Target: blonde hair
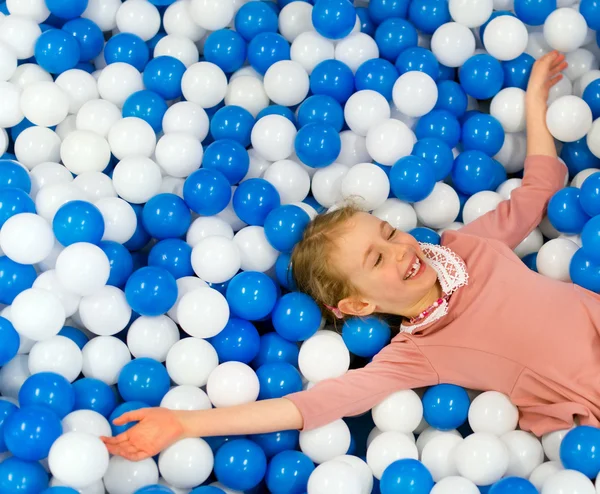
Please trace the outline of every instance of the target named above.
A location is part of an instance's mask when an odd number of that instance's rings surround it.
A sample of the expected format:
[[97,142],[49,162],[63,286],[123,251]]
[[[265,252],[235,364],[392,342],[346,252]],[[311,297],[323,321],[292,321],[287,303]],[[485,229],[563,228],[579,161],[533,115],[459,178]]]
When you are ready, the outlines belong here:
[[336,320],[332,312],[327,306],[336,307],[339,301],[358,292],[349,279],[336,268],[332,258],[335,251],[335,242],[340,232],[351,218],[361,210],[353,205],[347,205],[334,211],[319,215],[306,227],[301,241],[294,248],[291,258],[292,275],[299,290],[311,296],[317,303],[327,318],[335,322]]

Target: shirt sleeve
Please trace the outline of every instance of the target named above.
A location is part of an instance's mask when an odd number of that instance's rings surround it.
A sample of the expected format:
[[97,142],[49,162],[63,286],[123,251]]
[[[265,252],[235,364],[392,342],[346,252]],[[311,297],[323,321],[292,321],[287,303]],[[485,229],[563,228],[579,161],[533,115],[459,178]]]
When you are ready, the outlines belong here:
[[393,339],[391,343],[375,356],[371,363],[361,369],[353,370],[338,378],[325,380],[318,383],[309,390],[285,396],[297,406],[303,418],[304,424],[302,430],[306,431],[323,426],[343,417],[358,415],[369,410],[391,394],[400,390],[418,388],[438,384],[439,377],[427,359],[413,342],[401,333]]
[[548,203],[554,193],[563,188],[567,169],[557,158],[541,155],[527,157],[525,164],[525,171],[522,185],[512,191],[511,198],[500,203],[495,210],[491,211],[460,229],[461,233],[469,234],[499,240],[514,249],[537,227],[543,218]]

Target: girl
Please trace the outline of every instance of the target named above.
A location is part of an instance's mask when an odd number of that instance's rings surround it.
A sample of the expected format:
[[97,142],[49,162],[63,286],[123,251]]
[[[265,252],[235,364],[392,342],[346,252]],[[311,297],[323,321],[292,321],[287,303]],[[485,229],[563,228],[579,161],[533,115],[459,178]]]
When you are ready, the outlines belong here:
[[110,452],[137,461],[151,456],[183,437],[195,437],[263,433],[282,430],[317,428],[342,417],[364,413],[395,391],[451,383],[475,390],[494,390],[507,394],[520,410],[520,427],[539,435],[553,430],[570,428],[576,419],[582,424],[600,426],[600,297],[580,287],[548,279],[528,269],[512,251],[541,221],[550,197],[565,184],[566,168],[557,158],[554,141],[545,124],[549,89],[561,78],[560,72],[567,66],[562,55],[552,52],[534,63],[526,98],[528,154],[522,186],[514,190],[510,199],[462,229],[443,233],[441,246],[420,244],[410,235],[393,229],[390,225],[369,214],[347,207],[318,217],[306,230],[291,259],[297,286],[338,318],[382,313],[403,316],[399,334],[364,368],[347,372],[344,376],[318,383],[312,389],[280,398],[226,408],[198,411],[174,411],[158,408],[143,409],[124,414],[114,424],[139,423],[116,438],[103,438]]

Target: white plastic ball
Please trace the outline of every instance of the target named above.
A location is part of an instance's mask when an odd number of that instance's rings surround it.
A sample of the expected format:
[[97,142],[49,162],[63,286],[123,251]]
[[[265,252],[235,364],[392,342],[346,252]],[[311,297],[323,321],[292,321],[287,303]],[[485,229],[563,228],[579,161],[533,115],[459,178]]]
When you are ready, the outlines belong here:
[[188,67],[183,76],[181,84],[183,94],[186,100],[197,104],[203,108],[210,108],[216,105],[224,99],[227,89],[227,79],[225,73],[216,65],[210,62],[199,62]]
[[209,398],[213,405],[218,408],[239,405],[256,401],[259,393],[259,382],[255,372],[246,364],[239,362],[230,361],[219,365],[210,375],[206,387],[206,391]]
[[423,406],[419,397],[413,390],[401,390],[390,395],[373,408],[372,413],[374,422],[377,428],[384,432],[391,431],[395,431],[405,433],[411,433],[417,428],[423,417]]
[[269,105],[269,97],[266,92],[262,81],[253,76],[241,75],[230,81],[225,97],[225,104],[239,106],[247,110],[256,118],[260,111],[261,111]]
[[366,458],[375,478],[380,479],[386,468],[395,461],[403,459],[418,459],[418,453],[416,445],[406,434],[396,431],[388,431],[381,434],[372,441],[367,450]]
[[313,471],[308,479],[307,490],[307,494],[361,494],[358,475],[350,465],[341,461],[335,460],[331,460],[318,465]]
[[82,353],[78,346],[70,339],[63,336],[57,335],[38,342],[34,344],[30,352],[28,361],[29,369],[32,375],[41,372],[52,372],[61,375],[71,383],[80,375],[82,368]]
[[304,341],[300,349],[298,360],[299,369],[305,378],[314,383],[328,379],[342,376],[347,372],[350,364],[350,354],[344,342],[337,339],[333,338],[326,334],[319,334],[311,337]]
[[509,463],[506,475],[527,478],[530,476],[534,469],[543,463],[544,459],[544,452],[540,441],[533,434],[523,431],[511,431],[501,436],[501,439],[507,447],[509,452]]
[[571,81],[576,81],[588,73],[598,70],[599,66],[599,63],[595,55],[590,51],[584,48],[580,48],[578,49],[566,54],[565,60],[568,64],[567,68],[562,73]]
[[[9,138],[6,130],[1,128],[0,133],[0,151],[3,154],[7,151],[9,143]],[[18,157],[17,160],[19,159]]]
[[420,456],[421,456],[425,448],[434,438],[444,434],[450,434],[455,436],[458,438],[462,438],[461,434],[457,430],[443,431],[436,429],[432,427],[426,427],[419,435],[416,441],[416,445]]
[[587,103],[580,98],[568,94],[557,99],[549,106],[546,118],[546,122],[549,130],[554,137],[559,140],[565,142],[572,142],[583,138],[590,130],[592,126],[592,115],[591,110]]
[[349,170],[349,167],[340,163],[334,163],[318,170],[317,170],[311,181],[311,189],[313,197],[324,207],[328,208],[332,206],[336,203],[342,200],[341,185],[343,178]]
[[205,386],[211,373],[218,367],[218,357],[216,352],[210,343],[200,338],[183,338],[171,346],[166,358],[166,367],[170,376],[172,381],[179,385],[200,386]]
[[128,241],[134,234],[137,224],[137,217],[131,205],[122,199],[115,197],[105,197],[98,200],[93,204],[100,210],[104,220],[105,228],[102,240],[114,241],[122,244]]
[[23,16],[34,20],[38,23],[42,23],[50,16],[50,12],[44,1],[40,0],[6,0],[6,7],[11,15]]
[[47,127],[57,125],[65,119],[68,113],[69,107],[69,101],[65,92],[54,82],[41,81],[29,84],[23,88],[20,100],[21,109],[25,117],[34,124]]
[[159,166],[152,160],[144,156],[130,156],[121,160],[115,167],[113,173],[113,184],[117,193],[120,197],[128,202],[136,204],[143,204],[158,193],[162,183],[162,177]]
[[[390,118],[382,121],[372,126],[368,131],[366,137],[366,146],[369,153],[373,160],[385,166],[391,166],[397,162],[400,158],[410,155],[413,148],[413,132],[402,122]],[[410,72],[406,74],[412,74],[417,72]]]
[[65,139],[69,134],[77,130],[76,125],[76,115],[69,114],[60,124],[59,123],[56,127],[55,131],[57,135],[61,140],[61,141]]
[[97,290],[93,294],[82,297],[79,307],[79,315],[86,329],[97,335],[104,336],[111,336],[116,334],[123,330],[128,324],[131,318],[131,309],[126,300],[124,292],[117,287],[106,285]]
[[41,33],[41,29],[35,20],[24,16],[14,15],[9,15],[4,18],[2,22],[2,28],[0,31],[0,40],[10,46],[17,56],[18,60],[24,60],[33,56],[35,44]]
[[494,158],[502,164],[508,173],[514,173],[523,170],[527,147],[526,142],[526,138],[524,133],[509,133],[505,135],[505,139],[501,149]]
[[577,10],[569,8],[558,8],[549,15],[544,22],[543,33],[546,41],[551,48],[563,52],[572,52],[583,45],[587,33],[587,25],[584,17]]
[[274,186],[280,195],[281,204],[288,204],[301,201],[305,199],[310,189],[311,180],[308,173],[302,165],[290,159],[275,161],[264,171],[263,178]]
[[355,474],[358,478],[358,482],[360,489],[360,494],[371,494],[373,487],[373,477],[371,469],[366,462],[356,456],[350,455],[344,455],[334,458],[334,461],[337,461],[345,463],[352,467]]
[[151,358],[161,362],[165,361],[168,353],[172,346],[180,340],[179,331],[175,323],[168,316],[163,315],[155,317],[141,316],[132,323],[127,333],[127,344],[130,351],[135,358]]
[[85,193],[90,199],[93,202],[106,198],[116,198],[117,194],[112,183],[112,179],[106,174],[99,172],[84,172],[76,177],[73,181],[73,184]]
[[290,57],[292,61],[299,63],[309,75],[316,65],[325,60],[334,58],[335,48],[334,43],[320,35],[314,31],[306,31],[298,35],[292,43],[291,48],[291,53]]
[[39,65],[31,63],[26,63],[18,66],[9,81],[22,89],[26,85],[33,82],[44,81],[53,81],[53,76],[39,66]]
[[454,451],[454,457],[457,469],[460,475],[470,480],[478,485],[490,485],[499,480],[503,477],[507,470],[509,462],[509,454],[508,449],[504,443],[496,436],[488,433],[476,432],[460,442]]
[[51,269],[40,274],[33,283],[33,288],[37,288],[46,290],[54,294],[60,301],[65,311],[65,316],[69,317],[77,312],[81,298],[80,296],[70,292],[61,285],[56,274],[55,270]]
[[465,224],[468,224],[487,213],[496,209],[496,208],[503,200],[502,196],[496,192],[488,191],[482,191],[475,194],[468,199],[463,209],[463,219]]
[[56,262],[56,272],[59,282],[68,290],[81,296],[92,295],[105,285],[109,277],[110,268],[109,261],[106,255],[98,246],[88,243],[75,243],[65,248],[59,255]]
[[298,104],[304,100],[309,90],[309,79],[308,74],[300,63],[290,60],[283,60],[275,63],[268,68],[264,77],[264,88],[267,95],[274,103],[286,106],[293,106]]
[[234,4],[233,0],[191,0],[190,7],[190,13],[194,21],[204,29],[212,31],[224,28],[230,23],[234,15]]
[[28,364],[28,355],[18,354],[1,368],[0,369],[0,391],[3,399],[18,399],[19,391],[24,382],[30,375]]
[[454,189],[448,185],[442,182],[437,182],[429,196],[423,200],[415,203],[413,206],[419,220],[424,226],[435,229],[444,228],[451,224],[458,216],[460,208],[460,201],[458,195]]
[[306,32],[314,31],[312,20],[312,10],[313,6],[304,2],[300,3],[290,2],[282,8],[279,14],[278,24],[280,33],[288,42],[293,43],[297,37]]
[[261,156],[252,148],[248,149],[248,153],[250,160],[249,168],[247,173],[241,181],[242,182],[251,178],[262,178],[267,169],[269,168],[272,163],[271,161],[265,159]]
[[105,446],[99,438],[89,434],[78,432],[69,432],[58,438],[51,447],[48,458],[50,470],[53,476],[65,483],[76,488],[84,488],[101,479],[108,469],[109,455]]
[[479,494],[480,492],[477,486],[472,482],[466,478],[455,476],[451,476],[443,479],[440,482],[436,483],[432,489],[430,494]]
[[169,5],[163,15],[162,21],[165,32],[169,35],[178,35],[189,39],[194,42],[200,41],[206,35],[206,30],[194,22],[190,13],[190,0],[182,0]]
[[0,81],[6,81],[10,80],[13,76],[17,68],[17,56],[15,52],[12,48],[4,42],[0,41]]
[[395,198],[389,198],[380,206],[373,210],[372,214],[378,218],[389,223],[394,228],[406,232],[411,230],[417,226],[417,215],[412,205]]
[[201,241],[212,236],[222,236],[229,239],[233,239],[234,235],[233,231],[230,225],[222,219],[214,216],[196,218],[192,223],[186,235],[186,241],[191,247],[195,247]]
[[410,71],[401,75],[396,81],[393,87],[393,101],[398,110],[410,117],[419,117],[424,115],[432,110],[437,102],[438,94],[437,86],[432,78],[427,73],[416,71]]
[[541,490],[541,494],[596,494],[596,490],[590,479],[580,472],[573,470],[561,470],[548,477]]
[[600,157],[600,119],[596,119],[593,123],[591,128],[586,138],[586,142],[590,150],[595,157]]
[[128,157],[139,156],[147,157],[151,156],[155,149],[156,143],[156,136],[151,126],[145,121],[136,117],[127,117],[120,120],[113,125],[110,130],[107,137],[112,152],[117,158],[121,160]]
[[20,104],[21,89],[17,86],[9,82],[0,81],[0,126],[3,128],[13,127],[22,121],[24,117]]
[[533,471],[529,477],[529,480],[539,492],[541,492],[546,481],[554,474],[564,469],[560,461],[550,461],[544,463],[540,465]]
[[431,39],[431,50],[434,54],[440,63],[448,67],[459,67],[469,58],[473,55],[476,47],[475,37],[468,27],[454,22],[450,22],[442,25],[435,31]]
[[266,272],[274,266],[278,256],[279,252],[271,246],[266,237],[264,232],[264,228],[260,226],[248,226],[243,228],[235,234],[234,241],[237,245],[240,251],[241,257],[241,269],[245,271],[253,271]]
[[433,438],[429,442],[424,448],[421,457],[421,461],[430,472],[435,482],[438,482],[444,478],[458,474],[453,455],[455,449],[463,440],[462,438],[450,433],[443,433]]
[[96,81],[94,77],[86,71],[79,69],[70,69],[60,74],[56,79],[55,83],[63,90],[67,97],[69,102],[69,114],[76,114],[85,102],[98,99],[99,95]]
[[81,432],[91,434],[98,437],[102,436],[111,437],[112,433],[110,424],[104,416],[94,410],[81,409],[70,413],[62,419],[63,433],[72,432]]
[[571,182],[570,186],[580,188],[586,179],[590,176],[595,173],[600,172],[600,169],[596,168],[590,168],[583,170],[576,175]]
[[494,19],[486,26],[483,38],[483,41],[486,51],[495,58],[501,61],[513,60],[522,54],[526,50],[528,41],[528,34],[527,29],[523,22],[516,17],[510,16],[499,16]]
[[200,338],[209,338],[214,336],[221,332],[227,323],[230,314],[229,307],[225,298],[219,291],[207,287],[205,288],[199,288],[184,295],[178,303],[177,313],[177,317],[179,324],[184,331],[192,336]]
[[198,387],[190,385],[181,385],[171,388],[163,398],[160,404],[161,407],[173,410],[207,410],[212,408],[212,405],[206,393]]
[[525,128],[525,91],[519,88],[511,87],[503,89],[492,98],[490,109],[490,114],[500,122],[506,133],[522,132]]
[[468,420],[472,430],[475,432],[494,434],[499,436],[508,432],[515,430],[518,424],[519,414],[517,407],[513,405],[508,396],[495,391],[489,391],[481,394],[472,401],[468,414]]
[[209,476],[212,471],[214,463],[214,457],[211,448],[203,439],[197,438],[187,438],[177,442],[170,446],[160,453],[158,463],[160,473],[165,480],[175,487],[185,489],[190,489],[204,482]]
[[112,102],[102,99],[96,99],[85,102],[81,107],[77,113],[76,122],[76,126],[78,130],[90,131],[106,138],[112,126],[121,119],[121,113],[118,107]]
[[77,130],[72,132],[65,138],[60,147],[60,154],[62,162],[68,170],[77,175],[87,172],[101,172],[108,166],[111,154],[111,148],[105,138],[93,132],[85,130]]
[[177,313],[180,301],[185,294],[198,288],[207,287],[209,286],[202,280],[194,276],[186,276],[188,277],[183,277],[176,280],[178,290],[178,294],[176,302],[169,310],[167,314],[174,322],[178,323]]
[[150,458],[136,462],[128,460],[119,456],[114,456],[110,459],[108,468],[103,478],[105,487],[109,494],[130,494],[143,487],[157,483],[159,476],[158,467],[154,459]]
[[116,15],[116,24],[120,32],[132,33],[138,36],[144,41],[148,41],[158,33],[161,23],[161,17],[159,11],[152,3],[142,0],[126,0],[119,8]]
[[177,133],[167,133],[160,138],[157,143],[155,153],[156,161],[167,175],[174,177],[178,177],[185,178],[200,167],[202,162],[203,152],[202,144],[193,136],[189,134],[179,132]]
[[364,136],[359,135],[351,130],[345,130],[340,133],[341,145],[341,151],[336,161],[349,167],[359,163],[370,161],[371,158],[366,147],[366,131]]
[[528,255],[539,251],[542,246],[544,242],[543,235],[540,230],[536,228],[514,249],[515,254],[522,258]]
[[554,461],[560,461],[560,446],[564,438],[571,429],[562,429],[564,430],[559,430],[548,433],[542,436],[542,444],[545,454],[549,460]]
[[371,59],[375,59],[379,57],[379,49],[374,39],[370,36],[362,32],[358,32],[350,35],[338,41],[335,48],[335,59],[340,61],[345,64],[355,73],[359,66],[366,61]]
[[43,187],[55,184],[67,184],[73,181],[73,176],[62,164],[51,162],[46,162],[35,166],[31,171],[30,177],[32,184],[30,195],[35,201],[38,193]]
[[55,242],[54,246],[50,253],[42,262],[37,264],[37,267],[42,273],[46,271],[55,269],[56,260],[58,256],[64,248],[59,242]]
[[198,48],[194,42],[185,36],[173,34],[170,34],[160,39],[156,45],[153,54],[155,59],[161,56],[170,56],[179,60],[188,68],[197,63],[199,59],[199,52]]
[[571,282],[569,270],[572,257],[579,248],[578,244],[571,240],[564,238],[555,238],[545,243],[539,250],[536,262],[539,273],[550,278],[566,282]]
[[142,77],[136,68],[129,64],[121,62],[117,62],[109,65],[101,71],[97,84],[99,93],[102,99],[106,100],[121,108],[128,97],[135,92],[143,89]]
[[31,288],[23,291],[16,296],[11,306],[11,322],[18,333],[22,334],[26,337],[36,341],[43,340],[55,336],[62,328],[66,319],[65,315],[65,311],[57,296],[51,292],[38,288]]
[[371,90],[361,90],[353,94],[348,100],[344,108],[344,115],[347,125],[352,131],[361,136],[366,136],[369,130],[376,125],[390,118],[390,108],[386,99],[378,92]]
[[385,172],[379,167],[371,163],[362,163],[352,167],[342,180],[342,195],[344,199],[352,199],[362,209],[366,211],[373,210],[382,205],[388,197],[390,186],[389,180]]
[[456,22],[471,28],[479,27],[487,21],[492,13],[493,9],[493,0],[450,0],[448,6],[451,17]]
[[351,439],[350,431],[346,423],[340,419],[323,426],[307,431],[301,431],[299,437],[300,449],[306,455],[315,463],[320,464],[347,453]]
[[239,271],[241,264],[241,255],[238,246],[230,239],[220,236],[211,236],[199,242],[192,250],[191,261],[194,271],[199,278],[209,283],[223,283],[232,278]]
[[252,146],[258,154],[265,159],[273,162],[286,159],[292,154],[294,147],[294,141],[297,131],[293,123],[288,119],[280,115],[267,115],[257,121],[252,130],[251,135]]
[[525,52],[537,60],[552,50],[546,41],[543,32],[539,32],[535,31],[530,33],[527,46]]
[[116,26],[116,15],[121,5],[121,0],[89,0],[88,5],[82,16],[84,18],[90,19],[99,26],[101,30],[105,32],[113,30]]
[[582,75],[577,79],[573,81],[573,94],[576,96],[581,97],[583,93],[589,84],[596,79],[600,78],[600,70],[591,70],[587,72]]
[[82,351],[83,363],[82,371],[84,376],[87,377],[98,379],[109,385],[113,385],[117,383],[119,374],[124,366],[131,361],[131,355],[125,343],[113,336],[99,336],[89,341],[84,347]]
[[0,247],[6,256],[15,262],[22,264],[35,264],[44,260],[50,253],[55,241],[52,229],[46,220],[40,216],[32,213],[20,213],[11,217],[5,222],[0,231]]
[[60,161],[61,138],[53,131],[47,128],[34,126],[26,129],[21,132],[15,141],[14,146],[14,154],[16,155],[17,161],[30,170],[39,164],[45,162],[56,162]]

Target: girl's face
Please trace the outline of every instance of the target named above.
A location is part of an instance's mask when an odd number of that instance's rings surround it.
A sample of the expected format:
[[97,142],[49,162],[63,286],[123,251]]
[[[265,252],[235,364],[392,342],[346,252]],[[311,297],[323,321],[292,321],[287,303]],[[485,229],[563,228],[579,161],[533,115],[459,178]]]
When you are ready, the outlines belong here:
[[417,241],[410,235],[394,229],[390,224],[367,213],[357,213],[349,222],[343,233],[336,241],[338,248],[332,260],[338,270],[346,275],[361,294],[340,301],[338,307],[347,314],[363,316],[377,312],[413,317],[429,305],[428,301],[435,300],[439,291],[436,271],[425,262],[426,258]]

